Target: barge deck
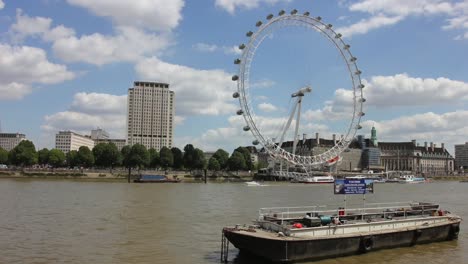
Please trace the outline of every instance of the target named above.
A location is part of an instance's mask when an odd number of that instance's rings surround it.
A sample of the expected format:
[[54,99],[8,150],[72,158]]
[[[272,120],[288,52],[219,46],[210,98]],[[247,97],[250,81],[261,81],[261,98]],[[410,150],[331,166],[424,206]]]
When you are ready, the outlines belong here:
[[319,259],[364,253],[375,250],[457,239],[461,220],[459,216],[440,210],[438,204],[409,202],[410,203],[376,204],[369,204],[362,208],[333,209],[323,206],[279,208],[266,208],[260,209],[258,219],[251,225],[228,227],[223,228],[223,235],[238,249],[274,262],[290,262]]

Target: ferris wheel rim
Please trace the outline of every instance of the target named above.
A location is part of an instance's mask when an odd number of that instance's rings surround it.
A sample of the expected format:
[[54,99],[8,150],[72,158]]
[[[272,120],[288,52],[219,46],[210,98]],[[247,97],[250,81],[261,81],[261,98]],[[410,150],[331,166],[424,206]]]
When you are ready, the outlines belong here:
[[[237,95],[241,108],[237,113],[242,115],[247,125],[243,128],[246,131],[250,130],[257,142],[261,144],[270,155],[281,158],[293,164],[299,164],[316,165],[325,163],[329,160],[337,156],[348,147],[357,132],[361,127],[360,122],[363,115],[363,102],[365,101],[362,90],[364,86],[361,81],[360,76],[361,72],[357,66],[356,59],[350,51],[350,46],[343,41],[341,34],[334,31],[331,24],[327,24],[321,21],[321,17],[312,18],[308,11],[303,14],[298,14],[297,10],[293,10],[290,14],[280,11],[279,16],[275,17],[271,14],[267,16],[267,24],[259,21],[255,24],[259,29],[255,32],[249,31],[246,35],[250,38],[247,44],[241,44],[242,51],[242,55],[240,59],[236,59],[234,63],[239,64],[239,74],[232,77],[233,81],[237,81]],[[273,139],[264,136],[258,128],[254,120],[255,115],[253,109],[250,105],[248,92],[249,88],[250,68],[255,52],[267,35],[265,32],[274,31],[274,26],[278,23],[281,27],[281,22],[286,26],[304,26],[317,31],[328,38],[338,50],[347,67],[351,80],[353,92],[353,112],[351,120],[345,132],[335,145],[326,151],[320,154],[307,156],[303,156],[288,152],[276,144]]]

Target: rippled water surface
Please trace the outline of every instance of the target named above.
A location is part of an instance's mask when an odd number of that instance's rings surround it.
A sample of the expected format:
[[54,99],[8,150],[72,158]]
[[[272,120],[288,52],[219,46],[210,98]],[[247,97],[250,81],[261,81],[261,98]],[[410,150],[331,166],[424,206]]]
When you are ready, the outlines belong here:
[[[295,206],[319,204],[338,204],[343,202],[343,196],[333,194],[332,185],[320,186],[282,183],[261,187],[248,187],[241,183],[175,184],[137,184],[56,180],[24,180],[2,179],[0,183],[0,263],[196,263],[219,263],[220,255],[221,228],[228,225],[249,223],[256,218],[258,207]],[[468,225],[466,221],[462,223],[459,240],[373,252],[368,254],[325,260],[313,263],[327,264],[376,263],[468,263]],[[464,219],[468,219],[468,183],[447,182],[424,184],[379,184],[374,187],[376,193],[365,197],[366,202],[425,201],[438,201],[443,208],[461,215]],[[228,259],[232,263],[260,263],[243,256],[231,245]],[[363,196],[347,196],[348,202],[363,203]]]

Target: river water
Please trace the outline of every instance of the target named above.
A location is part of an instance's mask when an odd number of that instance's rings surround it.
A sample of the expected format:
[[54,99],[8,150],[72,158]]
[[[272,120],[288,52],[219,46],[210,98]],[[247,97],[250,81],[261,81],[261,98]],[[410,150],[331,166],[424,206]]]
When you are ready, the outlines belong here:
[[[249,187],[241,183],[130,184],[117,182],[94,182],[63,180],[28,180],[0,179],[0,263],[162,263],[200,263],[219,263],[222,226],[249,223],[256,218],[258,208],[264,207],[333,204],[343,203],[344,195],[333,195],[332,185],[311,185],[280,183],[262,187]],[[425,184],[375,184],[375,193],[365,196],[347,196],[348,203],[375,202],[418,201],[435,201],[440,203],[442,208],[456,213],[468,220],[468,183],[448,182],[438,182]],[[321,264],[382,263],[402,264],[407,263],[468,263],[468,221],[461,224],[460,240],[372,252],[367,254],[313,262]],[[262,263],[239,254],[237,250],[230,244],[229,263]]]

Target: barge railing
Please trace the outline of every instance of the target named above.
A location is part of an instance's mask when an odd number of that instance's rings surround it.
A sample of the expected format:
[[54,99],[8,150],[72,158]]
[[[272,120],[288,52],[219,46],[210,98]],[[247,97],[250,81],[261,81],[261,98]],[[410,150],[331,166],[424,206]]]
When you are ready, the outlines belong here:
[[320,216],[329,216],[352,217],[357,220],[360,216],[362,221],[367,217],[371,217],[377,215],[383,215],[384,218],[395,216],[399,216],[405,218],[409,216],[430,214],[438,209],[439,205],[434,203],[408,202],[396,202],[394,203],[376,203],[366,204],[365,206],[356,208],[350,207],[346,208],[340,207],[334,207],[334,209],[327,209],[331,206],[313,206],[291,207],[283,207],[261,208],[259,211],[259,216],[258,220],[263,220],[280,221],[281,225],[285,221],[303,218],[307,216],[315,217]]

